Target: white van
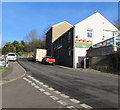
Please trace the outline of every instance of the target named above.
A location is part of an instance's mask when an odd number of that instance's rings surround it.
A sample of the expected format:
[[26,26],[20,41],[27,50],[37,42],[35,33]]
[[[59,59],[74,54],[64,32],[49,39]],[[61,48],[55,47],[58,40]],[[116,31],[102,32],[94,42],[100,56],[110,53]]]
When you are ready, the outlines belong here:
[[16,54],[14,53],[9,53],[6,55],[7,59],[7,60],[12,61],[16,61],[17,57],[16,59]]
[[45,57],[47,52],[46,49],[35,49],[33,57],[33,61],[36,61],[41,62],[43,58],[44,57]]

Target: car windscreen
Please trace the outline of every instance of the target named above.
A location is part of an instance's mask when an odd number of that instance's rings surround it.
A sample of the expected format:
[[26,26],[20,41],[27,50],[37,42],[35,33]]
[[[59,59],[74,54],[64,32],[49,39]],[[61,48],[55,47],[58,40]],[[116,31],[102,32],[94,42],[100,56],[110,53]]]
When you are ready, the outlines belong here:
[[15,56],[15,54],[8,54],[8,56]]

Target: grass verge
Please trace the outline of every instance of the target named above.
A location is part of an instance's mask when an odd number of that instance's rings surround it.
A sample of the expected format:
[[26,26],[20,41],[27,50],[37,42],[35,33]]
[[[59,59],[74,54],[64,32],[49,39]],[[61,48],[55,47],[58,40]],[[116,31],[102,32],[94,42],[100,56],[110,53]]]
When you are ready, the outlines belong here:
[[2,73],[6,71],[7,67],[0,67],[0,73]]

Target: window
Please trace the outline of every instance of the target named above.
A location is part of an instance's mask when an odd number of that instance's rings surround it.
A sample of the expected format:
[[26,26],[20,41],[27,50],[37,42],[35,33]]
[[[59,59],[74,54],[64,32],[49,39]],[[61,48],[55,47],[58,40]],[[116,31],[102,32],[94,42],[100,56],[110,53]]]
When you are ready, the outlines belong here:
[[68,35],[68,41],[72,40],[71,39],[71,32],[69,30]]
[[114,34],[116,33],[112,32],[112,36],[116,35]]
[[68,56],[71,56],[71,47],[68,47]]
[[58,46],[62,46],[62,38],[59,39],[59,43],[60,45]]
[[92,29],[88,29],[87,32],[87,37],[92,38],[93,36],[93,30]]

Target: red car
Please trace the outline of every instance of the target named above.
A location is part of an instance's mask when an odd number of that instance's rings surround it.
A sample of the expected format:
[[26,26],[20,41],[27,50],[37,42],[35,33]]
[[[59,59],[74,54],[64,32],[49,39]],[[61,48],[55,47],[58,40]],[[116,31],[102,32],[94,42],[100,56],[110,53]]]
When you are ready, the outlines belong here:
[[55,65],[55,59],[49,56],[47,56],[43,58],[41,63],[44,64],[50,64]]

